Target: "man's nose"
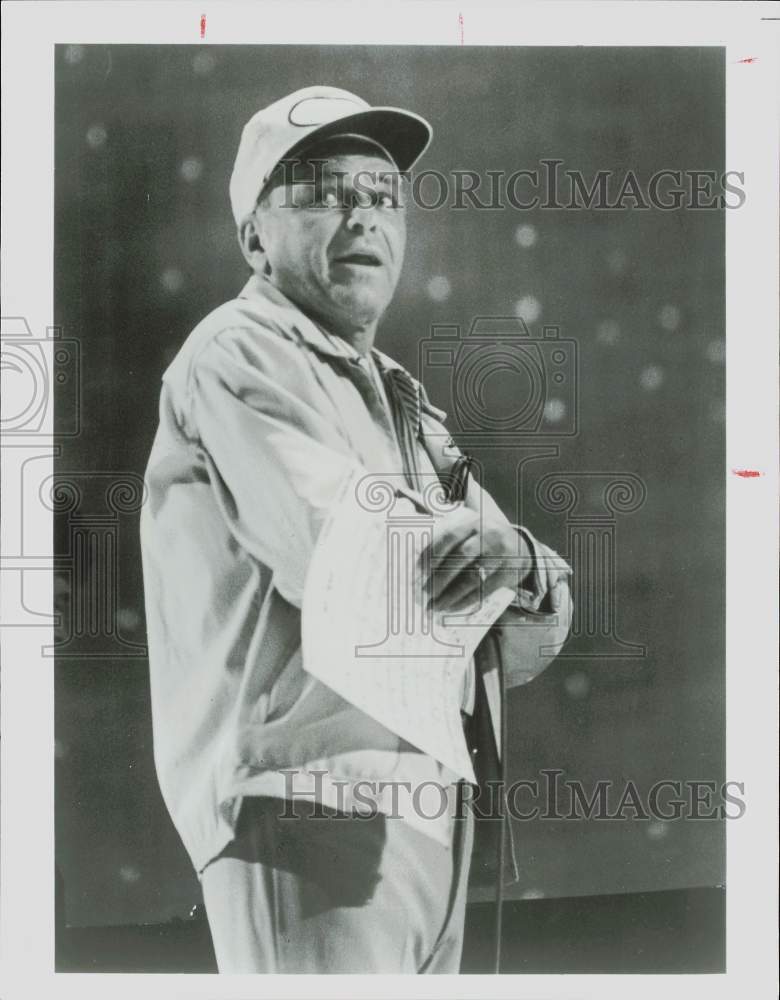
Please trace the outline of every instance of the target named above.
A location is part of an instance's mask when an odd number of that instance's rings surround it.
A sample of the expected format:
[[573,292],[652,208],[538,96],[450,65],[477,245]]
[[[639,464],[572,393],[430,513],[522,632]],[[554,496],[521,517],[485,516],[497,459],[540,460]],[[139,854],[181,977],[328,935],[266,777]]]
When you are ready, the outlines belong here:
[[361,232],[372,231],[376,230],[376,214],[374,206],[369,203],[365,204],[354,203],[350,208],[347,215],[346,224],[348,230]]

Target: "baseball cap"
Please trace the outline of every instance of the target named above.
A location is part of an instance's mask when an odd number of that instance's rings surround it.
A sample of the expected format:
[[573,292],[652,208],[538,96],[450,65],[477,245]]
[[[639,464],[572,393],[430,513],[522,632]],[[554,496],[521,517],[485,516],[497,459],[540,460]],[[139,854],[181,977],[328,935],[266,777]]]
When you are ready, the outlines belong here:
[[258,196],[277,164],[305,139],[314,135],[318,141],[331,135],[347,133],[371,138],[389,152],[401,172],[409,170],[426,149],[432,137],[432,128],[424,118],[412,112],[394,107],[373,107],[357,95],[341,89],[323,86],[312,86],[295,91],[257,112],[244,126],[229,185],[232,212],[237,225],[254,209]]

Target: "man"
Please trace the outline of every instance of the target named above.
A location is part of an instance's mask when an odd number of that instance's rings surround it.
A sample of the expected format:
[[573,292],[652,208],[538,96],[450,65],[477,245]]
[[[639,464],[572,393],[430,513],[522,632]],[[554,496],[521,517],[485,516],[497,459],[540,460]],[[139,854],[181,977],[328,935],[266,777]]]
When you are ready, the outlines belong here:
[[[163,377],[159,427],[146,472],[149,495],[141,523],[156,768],[167,807],[199,875],[220,972],[458,972],[474,822],[470,807],[426,821],[407,808],[396,813],[386,789],[432,782],[451,787],[458,776],[305,673],[301,649],[302,590],[319,531],[344,480],[356,469],[404,483],[410,497],[433,477],[448,485],[460,455],[419,383],[374,345],[378,323],[392,298],[403,263],[406,226],[399,175],[408,171],[430,141],[430,127],[421,117],[399,109],[371,107],[353,94],[324,86],[297,91],[257,113],[244,128],[229,187],[242,252],[254,274],[238,298],[214,310],[194,330]],[[460,699],[472,741],[484,718],[495,733],[499,714],[499,664],[508,687],[528,681],[551,661],[540,648],[560,645],[566,636],[571,609],[565,564],[523,529],[510,525],[488,493],[471,480],[461,512],[433,537],[427,595],[436,610],[459,610],[502,585],[518,594],[470,662]],[[356,789],[368,778],[378,790],[367,818]]]

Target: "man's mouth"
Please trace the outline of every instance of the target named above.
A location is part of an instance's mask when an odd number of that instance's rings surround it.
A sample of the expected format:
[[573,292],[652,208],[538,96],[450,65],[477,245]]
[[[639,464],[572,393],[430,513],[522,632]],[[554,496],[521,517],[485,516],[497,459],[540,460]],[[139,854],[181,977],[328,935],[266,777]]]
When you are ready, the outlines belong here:
[[362,266],[376,267],[381,266],[381,262],[378,256],[369,252],[356,252],[338,256],[334,261],[335,263]]

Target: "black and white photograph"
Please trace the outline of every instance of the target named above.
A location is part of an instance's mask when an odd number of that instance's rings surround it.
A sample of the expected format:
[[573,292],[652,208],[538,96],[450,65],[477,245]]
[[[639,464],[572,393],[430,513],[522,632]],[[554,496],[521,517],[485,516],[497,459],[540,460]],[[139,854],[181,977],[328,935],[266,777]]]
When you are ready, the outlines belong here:
[[[776,849],[778,4],[534,4],[476,10],[450,5],[40,4],[45,45],[28,4],[4,4],[3,304],[2,781],[3,995],[231,996],[322,995],[577,996],[673,994],[776,996]],[[42,91],[40,116],[14,74],[25,58]],[[401,974],[450,976],[432,987],[384,978]]]

